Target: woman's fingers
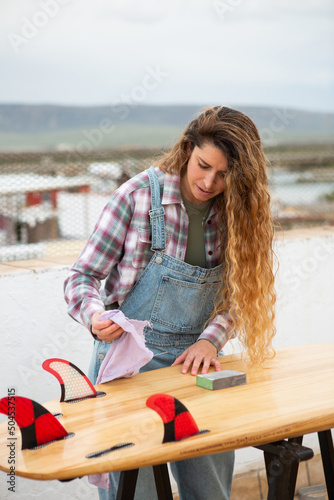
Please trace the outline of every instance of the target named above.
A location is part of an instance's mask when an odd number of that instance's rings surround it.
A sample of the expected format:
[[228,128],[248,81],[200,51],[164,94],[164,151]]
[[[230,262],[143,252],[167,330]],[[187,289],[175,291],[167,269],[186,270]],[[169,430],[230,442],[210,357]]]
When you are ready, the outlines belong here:
[[185,350],[181,355],[177,357],[171,366],[179,365],[179,364],[183,363],[183,362],[185,359],[187,355],[188,350]]
[[101,331],[109,327],[112,323],[112,321],[108,319],[103,321],[99,320],[99,316],[105,311],[99,311],[92,316],[92,323],[91,328],[93,333],[97,335]]
[[115,340],[121,336],[124,332],[124,330],[116,324],[114,323],[109,327],[102,331],[100,331],[97,335],[99,339],[105,342],[111,342]]
[[214,345],[210,342],[205,339],[198,341],[187,349],[174,361],[173,365],[177,365],[183,363],[182,372],[184,374],[186,374],[190,368],[192,376],[197,374],[201,365],[202,365],[201,373],[203,374],[207,373],[210,366],[214,366],[216,371],[220,371],[221,367],[220,362],[216,359],[217,351]]
[[100,322],[99,317],[102,312],[95,313],[92,318],[92,333],[96,335],[99,340],[106,342],[111,342],[115,340],[121,336],[125,331],[118,325],[109,319],[101,321]]

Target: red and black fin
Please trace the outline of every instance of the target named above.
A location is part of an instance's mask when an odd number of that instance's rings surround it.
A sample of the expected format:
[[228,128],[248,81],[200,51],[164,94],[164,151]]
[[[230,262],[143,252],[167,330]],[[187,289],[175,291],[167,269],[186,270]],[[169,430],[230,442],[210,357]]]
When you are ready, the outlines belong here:
[[61,387],[61,395],[60,402],[66,402],[88,398],[96,397],[98,394],[94,387],[86,376],[79,368],[69,361],[57,358],[52,358],[43,362],[42,367],[47,371],[54,375],[60,383]]
[[164,434],[163,443],[173,441],[177,441],[191,436],[200,432],[199,431],[198,426],[187,408],[176,398],[166,394],[155,394],[147,398],[146,405],[157,412],[163,420],[165,433]]
[[16,422],[20,429],[22,437],[22,450],[36,447],[68,436],[68,433],[56,418],[44,407],[38,403],[28,398],[15,396],[0,398],[0,412],[12,417]]

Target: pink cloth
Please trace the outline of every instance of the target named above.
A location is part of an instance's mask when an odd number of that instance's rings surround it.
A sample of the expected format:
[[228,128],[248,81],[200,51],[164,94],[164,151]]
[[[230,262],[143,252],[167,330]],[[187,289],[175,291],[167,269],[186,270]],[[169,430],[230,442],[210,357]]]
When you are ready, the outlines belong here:
[[[102,313],[99,317],[100,320],[110,319],[124,330],[123,335],[119,338],[112,342],[111,346],[101,365],[96,383],[99,384],[123,377],[129,378],[139,372],[140,368],[149,362],[153,358],[153,353],[145,346],[144,328],[150,322],[128,319],[120,310],[112,310]],[[88,482],[104,489],[109,489],[109,473],[88,475]]]
[[108,352],[101,365],[96,383],[102,383],[122,377],[130,377],[140,371],[138,370],[152,359],[153,354],[145,345],[145,340],[143,330],[146,325],[148,325],[148,321],[129,320],[120,310],[111,310],[101,314],[99,318],[100,320],[110,319],[124,330],[124,334],[113,342]]

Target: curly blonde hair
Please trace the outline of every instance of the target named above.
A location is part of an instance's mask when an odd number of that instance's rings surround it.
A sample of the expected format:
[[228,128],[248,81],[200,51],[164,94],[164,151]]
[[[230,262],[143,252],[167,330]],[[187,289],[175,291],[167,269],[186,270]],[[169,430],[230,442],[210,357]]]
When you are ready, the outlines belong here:
[[223,265],[222,283],[219,289],[211,316],[208,321],[212,320],[216,315],[229,313],[233,324],[230,334],[236,331],[252,362],[257,363],[274,355],[272,341],[276,331],[274,323],[275,315],[274,307],[276,300],[273,269],[274,259],[273,245],[274,226],[271,214],[266,165],[266,160],[258,130],[251,119],[239,111],[222,106],[206,109],[188,125],[181,138],[168,153],[160,159],[159,166],[163,171],[173,174],[179,173],[181,177],[185,173],[189,159],[188,144],[191,150],[196,146],[200,148],[205,144],[210,144],[220,149],[228,159],[228,170],[224,192],[215,199],[219,209],[218,224],[221,237],[221,261]]

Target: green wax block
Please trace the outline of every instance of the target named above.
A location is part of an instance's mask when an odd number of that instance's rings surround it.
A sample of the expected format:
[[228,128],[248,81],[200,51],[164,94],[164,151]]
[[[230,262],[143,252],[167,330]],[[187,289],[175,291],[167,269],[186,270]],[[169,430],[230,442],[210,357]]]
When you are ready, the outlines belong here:
[[202,375],[197,375],[196,380],[197,386],[205,388],[210,390],[214,390],[236,386],[246,384],[246,374],[244,373],[232,370],[224,370],[217,372],[213,372]]

